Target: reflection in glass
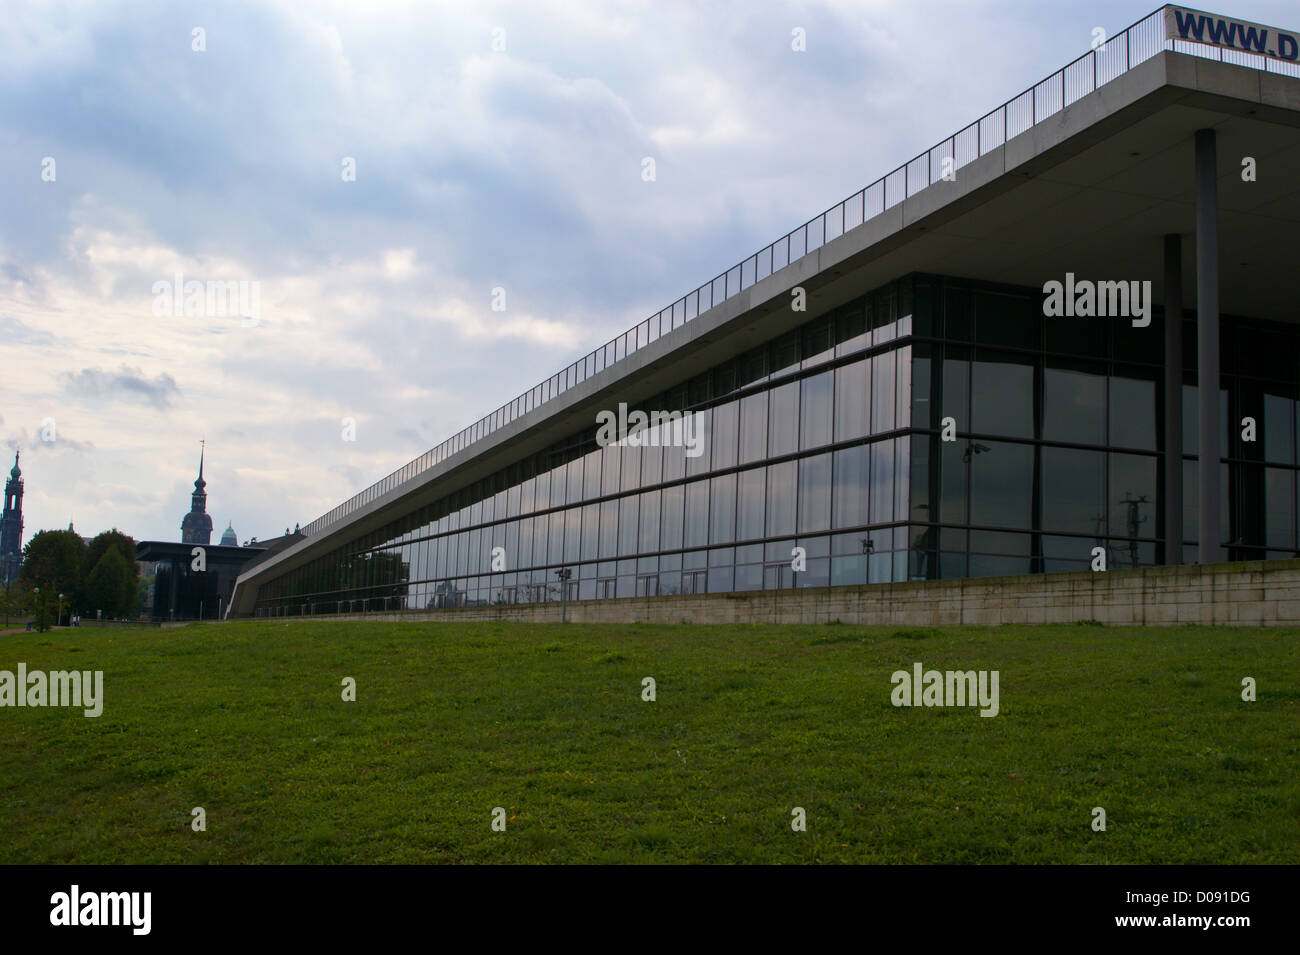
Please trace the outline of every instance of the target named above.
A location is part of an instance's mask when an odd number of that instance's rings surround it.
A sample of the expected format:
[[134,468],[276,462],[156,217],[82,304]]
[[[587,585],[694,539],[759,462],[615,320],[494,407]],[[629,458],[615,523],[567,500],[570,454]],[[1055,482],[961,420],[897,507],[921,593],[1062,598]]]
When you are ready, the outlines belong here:
[[1097,538],[1105,537],[1106,515],[1105,499],[1106,457],[1105,452],[1044,447],[1041,453],[1042,465],[1042,499],[1043,521],[1045,529],[1091,535]]
[[797,462],[790,461],[779,464],[767,466],[767,536],[771,537],[795,533],[795,518]]
[[867,436],[869,432],[870,395],[869,391],[870,373],[870,359],[866,359],[835,369],[835,395],[834,399],[835,441],[840,442]]
[[732,543],[735,539],[736,493],[736,474],[712,478],[711,483],[709,509],[709,544],[723,544]]
[[797,530],[801,534],[829,529],[831,497],[831,454],[827,453],[800,459],[798,474],[798,505]]
[[891,351],[876,355],[872,359],[872,369],[871,373],[872,385],[871,416],[873,435],[894,429],[896,386],[895,376],[896,364],[896,353]]
[[972,430],[977,433],[1033,438],[1033,370],[1032,359],[1012,353],[980,349],[972,366]]
[[1043,440],[1100,445],[1105,444],[1106,402],[1106,380],[1104,372],[1093,372],[1068,368],[1048,367],[1044,371],[1043,424]]
[[745,464],[760,460],[766,456],[767,440],[767,413],[768,393],[764,391],[747,397],[741,400],[740,422],[740,463]]
[[741,472],[738,476],[738,502],[736,536],[738,540],[760,539],[764,533],[764,521],[766,502],[766,468],[756,468]]
[[799,403],[799,382],[791,382],[773,389],[770,393],[768,429],[768,457],[776,457],[791,453],[798,449]]
[[832,416],[833,372],[828,371],[804,379],[801,383],[801,422],[799,438],[801,450],[820,447],[831,442],[832,432]]
[[893,486],[894,472],[894,447],[892,439],[871,444],[870,455],[870,523],[875,524],[886,523],[893,520],[894,490]]
[[1033,469],[1033,450],[1030,446],[999,442],[970,442],[963,453],[970,461],[970,503],[971,523],[975,525],[1002,526],[1029,528],[1031,524]]

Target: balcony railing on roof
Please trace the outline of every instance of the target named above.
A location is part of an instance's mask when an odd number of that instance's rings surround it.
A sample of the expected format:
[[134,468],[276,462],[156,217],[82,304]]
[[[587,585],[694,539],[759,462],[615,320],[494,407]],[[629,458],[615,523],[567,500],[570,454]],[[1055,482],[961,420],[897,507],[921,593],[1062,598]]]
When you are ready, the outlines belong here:
[[1267,57],[1186,41],[1165,39],[1164,6],[946,139],[716,277],[463,430],[302,528],[305,535],[317,534],[414,477],[458,453],[719,304],[919,192],[941,177],[945,161],[951,159],[954,171],[989,152],[1162,51],[1172,50],[1267,71],[1300,76],[1300,66]]

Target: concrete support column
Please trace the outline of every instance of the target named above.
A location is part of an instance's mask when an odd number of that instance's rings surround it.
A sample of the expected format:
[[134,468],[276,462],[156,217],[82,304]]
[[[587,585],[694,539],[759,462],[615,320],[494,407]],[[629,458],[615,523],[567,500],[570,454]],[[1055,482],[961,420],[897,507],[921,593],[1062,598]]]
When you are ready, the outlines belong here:
[[1219,396],[1220,371],[1219,348],[1219,260],[1217,218],[1217,163],[1216,134],[1213,129],[1200,129],[1195,135],[1196,234],[1198,354],[1199,465],[1198,470],[1199,563],[1222,561],[1219,503],[1220,499]]
[[1164,238],[1164,283],[1165,359],[1164,420],[1165,476],[1163,492],[1164,508],[1165,547],[1164,564],[1177,565],[1183,562],[1182,544],[1183,516],[1182,422],[1183,350],[1182,324],[1183,318],[1181,235],[1168,233]]

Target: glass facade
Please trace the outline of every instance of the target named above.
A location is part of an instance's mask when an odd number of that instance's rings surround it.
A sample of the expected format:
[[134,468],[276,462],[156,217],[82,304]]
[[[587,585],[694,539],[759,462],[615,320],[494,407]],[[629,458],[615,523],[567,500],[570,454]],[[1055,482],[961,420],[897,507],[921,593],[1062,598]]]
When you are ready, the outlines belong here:
[[[1149,566],[1163,561],[1167,530],[1164,525],[1164,324],[1158,308],[1148,328],[1136,328],[1126,319],[1044,318],[1041,291],[929,276],[914,277],[912,480],[909,576],[914,579],[1090,569],[1093,547],[1105,547],[1108,568]],[[1227,315],[1221,318],[1221,515],[1229,560],[1296,556],[1297,383],[1300,372],[1300,329]],[[1184,519],[1180,528],[1186,561],[1197,547],[1197,402],[1195,318],[1189,315],[1183,328],[1182,472]],[[1255,441],[1247,439],[1246,417],[1256,421]],[[943,441],[943,419],[951,418],[950,441]]]
[[[260,587],[258,614],[294,614],[434,608],[559,600],[563,584],[570,600],[818,586],[904,579],[906,572],[911,362],[911,277],[870,293],[628,410],[646,412],[690,412],[696,440],[674,443],[671,425],[648,428],[639,444],[596,444],[597,423],[548,448]],[[806,571],[792,572],[795,547],[806,554]]]
[[[1143,330],[1123,320],[1044,318],[1040,290],[913,274],[845,304],[628,410],[690,413],[698,443],[672,443],[669,425],[649,429],[638,444],[597,445],[595,425],[260,586],[256,612],[279,615],[434,608],[559,600],[605,598],[789,588],[1088,569],[1093,547],[1105,546],[1110,568],[1152,565],[1163,558],[1163,325],[1159,312]],[[1293,556],[1297,547],[1300,342],[1293,328],[1223,316],[1223,514],[1231,559]],[[1196,544],[1195,320],[1184,329],[1184,543]],[[1242,440],[1241,419],[1255,418],[1258,440]],[[806,569],[792,570],[794,548],[803,548]]]

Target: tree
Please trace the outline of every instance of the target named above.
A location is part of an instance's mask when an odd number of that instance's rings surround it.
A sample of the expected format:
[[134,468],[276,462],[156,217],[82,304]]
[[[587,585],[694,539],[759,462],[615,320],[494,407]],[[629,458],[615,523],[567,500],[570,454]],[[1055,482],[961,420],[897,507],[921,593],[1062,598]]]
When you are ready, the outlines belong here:
[[[21,579],[33,587],[40,587],[42,598],[48,593],[52,599],[60,593],[64,594],[68,606],[80,609],[83,605],[83,591],[86,545],[75,532],[62,530],[47,530],[36,533],[24,547]],[[38,604],[46,603],[42,599]]]
[[110,618],[124,617],[130,615],[135,599],[135,583],[131,568],[116,547],[107,547],[102,556],[89,575],[86,585],[86,610],[102,610],[105,617]]
[[33,602],[32,606],[33,620],[38,631],[43,633],[48,630],[54,621],[55,611],[54,605],[56,598],[51,588],[35,586],[33,590]]
[[3,610],[5,628],[9,626],[11,616],[21,616],[25,615],[32,602],[32,595],[29,588],[17,580],[7,583],[3,591],[0,591],[0,606]]
[[[109,549],[116,549],[125,560],[128,576],[121,584],[122,593],[114,605],[117,609],[113,616],[130,617],[138,603],[137,595],[139,572],[139,567],[136,557],[136,544],[133,538],[114,528],[97,535],[90,543],[86,556],[85,568],[87,581],[90,575]],[[108,606],[99,604],[87,596],[87,604],[82,608],[86,613],[102,609],[107,616],[109,612]]]

